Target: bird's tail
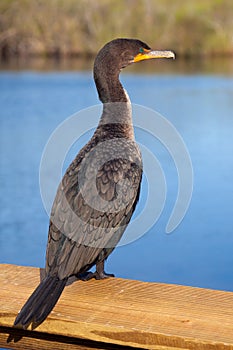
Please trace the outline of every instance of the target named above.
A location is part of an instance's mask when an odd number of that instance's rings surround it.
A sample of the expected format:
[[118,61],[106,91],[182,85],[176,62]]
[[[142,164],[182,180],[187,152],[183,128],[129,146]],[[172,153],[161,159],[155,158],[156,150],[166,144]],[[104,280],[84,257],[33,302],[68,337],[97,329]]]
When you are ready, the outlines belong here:
[[22,308],[15,320],[14,325],[16,327],[26,329],[31,322],[33,328],[37,327],[41,323],[43,322],[48,315],[52,310],[59,298],[66,284],[67,279],[60,280],[56,277],[47,276],[38,286],[29,298],[25,304]]

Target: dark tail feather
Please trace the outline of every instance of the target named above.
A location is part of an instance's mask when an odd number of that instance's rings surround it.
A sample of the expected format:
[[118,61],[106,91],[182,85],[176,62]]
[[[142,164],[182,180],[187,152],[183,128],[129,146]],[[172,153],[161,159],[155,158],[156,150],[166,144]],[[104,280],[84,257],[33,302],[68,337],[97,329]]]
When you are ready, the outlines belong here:
[[43,322],[48,315],[52,310],[59,298],[66,284],[67,279],[60,280],[56,277],[47,276],[38,286],[29,298],[19,313],[14,322],[14,326],[26,329],[32,321],[33,325],[33,328],[37,327],[41,323]]

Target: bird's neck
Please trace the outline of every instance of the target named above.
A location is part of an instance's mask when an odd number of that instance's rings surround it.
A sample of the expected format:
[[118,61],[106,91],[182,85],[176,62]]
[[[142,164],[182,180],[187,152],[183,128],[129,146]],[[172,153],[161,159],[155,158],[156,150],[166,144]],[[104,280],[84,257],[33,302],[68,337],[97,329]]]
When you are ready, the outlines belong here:
[[115,102],[113,103],[104,103],[103,108],[103,112],[99,123],[98,128],[106,131],[110,137],[121,137],[129,139],[134,140],[134,133],[132,119],[131,102]]
[[94,71],[94,78],[99,97],[102,103],[119,102],[128,102],[128,97],[122,85],[119,80],[119,73],[121,73],[117,70],[111,70],[112,67],[108,68],[100,66],[101,67],[95,66]]
[[110,77],[104,81],[103,79],[99,80],[95,79],[96,84],[100,99],[103,103],[103,112],[99,123],[98,128],[109,130],[109,132],[113,131],[113,135],[117,135],[117,137],[123,137],[131,139],[134,139],[134,135],[132,119],[132,112],[131,103],[128,95],[126,91],[121,84],[117,75],[114,79]]

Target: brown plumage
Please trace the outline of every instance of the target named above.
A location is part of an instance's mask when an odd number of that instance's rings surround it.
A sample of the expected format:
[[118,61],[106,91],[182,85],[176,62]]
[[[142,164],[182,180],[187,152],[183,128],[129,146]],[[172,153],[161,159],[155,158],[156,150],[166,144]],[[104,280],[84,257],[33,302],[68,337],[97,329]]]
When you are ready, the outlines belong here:
[[16,319],[14,325],[18,327],[27,328],[31,322],[34,328],[41,323],[52,310],[64,288],[69,277],[86,273],[92,266],[96,265],[96,272],[87,274],[86,279],[93,277],[98,279],[110,276],[104,272],[104,262],[119,241],[132,216],[139,197],[142,168],[142,163],[140,151],[135,141],[131,113],[131,105],[127,94],[119,80],[120,70],[131,63],[141,60],[157,57],[172,57],[172,53],[153,51],[144,43],[138,40],[128,39],[116,39],[104,46],[95,59],[94,70],[94,77],[100,100],[103,102],[103,112],[98,127],[90,140],[78,154],[67,170],[58,188],[51,212],[46,259],[46,276],[33,293],[21,310]]

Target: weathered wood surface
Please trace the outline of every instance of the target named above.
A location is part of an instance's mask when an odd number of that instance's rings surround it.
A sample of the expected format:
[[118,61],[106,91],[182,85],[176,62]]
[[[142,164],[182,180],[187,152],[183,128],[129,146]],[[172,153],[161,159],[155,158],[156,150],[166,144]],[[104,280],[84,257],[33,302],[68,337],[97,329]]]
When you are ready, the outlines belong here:
[[170,350],[175,349],[193,349],[197,350],[228,349],[233,349],[233,293],[181,286],[156,283],[148,283],[114,278],[99,281],[93,280],[86,282],[78,281],[66,287],[58,303],[45,322],[33,331],[29,330],[25,331],[12,329],[12,325],[18,311],[40,281],[40,270],[36,268],[7,265],[0,265],[0,347],[16,349],[114,349],[136,348]]

